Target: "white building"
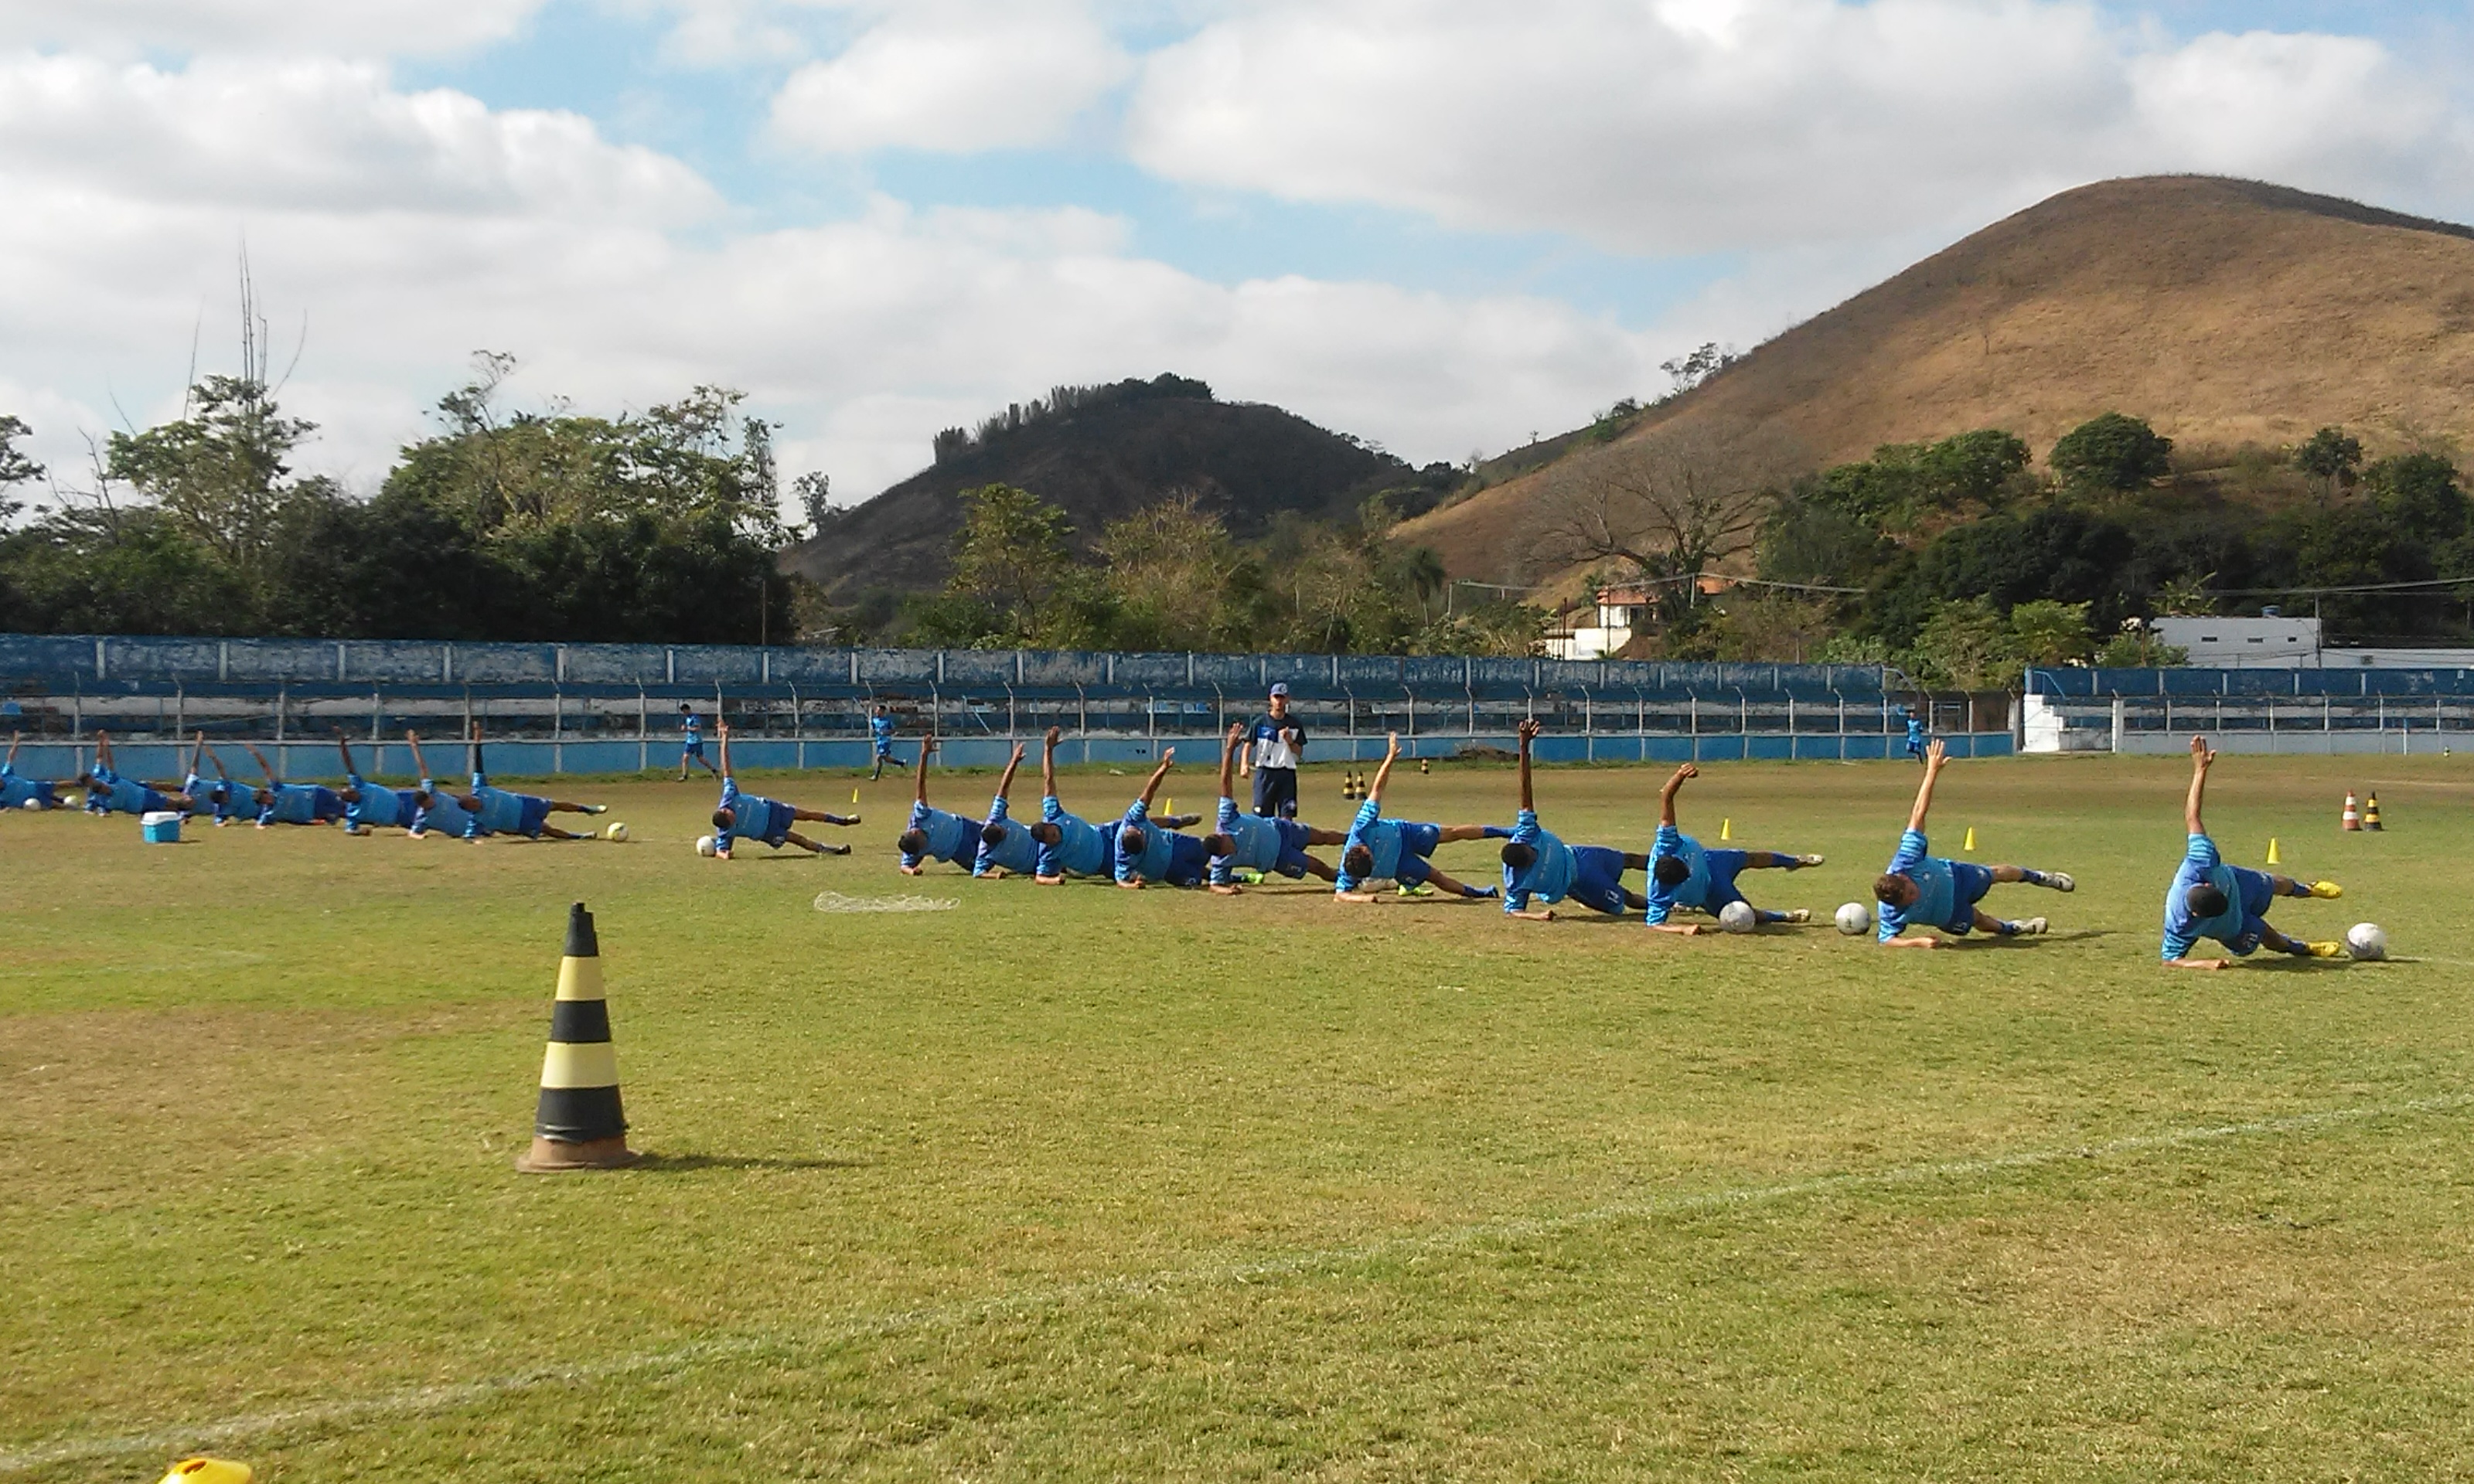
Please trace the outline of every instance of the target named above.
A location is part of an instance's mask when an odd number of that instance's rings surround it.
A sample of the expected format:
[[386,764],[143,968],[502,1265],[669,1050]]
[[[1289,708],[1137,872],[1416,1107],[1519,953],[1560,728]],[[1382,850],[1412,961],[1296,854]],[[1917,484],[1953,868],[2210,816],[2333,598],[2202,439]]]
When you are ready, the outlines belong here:
[[2249,667],[2316,667],[2321,663],[2321,622],[2316,618],[2275,615],[2244,617],[2171,616],[2153,619],[2151,629],[2162,643],[2188,651],[2192,666],[2218,668]]
[[1555,631],[1546,635],[1545,646],[1549,658],[1584,661],[1604,658],[1620,652],[1647,619],[1652,601],[1646,586],[1638,585],[1615,585],[1601,588],[1594,605],[1559,615]]

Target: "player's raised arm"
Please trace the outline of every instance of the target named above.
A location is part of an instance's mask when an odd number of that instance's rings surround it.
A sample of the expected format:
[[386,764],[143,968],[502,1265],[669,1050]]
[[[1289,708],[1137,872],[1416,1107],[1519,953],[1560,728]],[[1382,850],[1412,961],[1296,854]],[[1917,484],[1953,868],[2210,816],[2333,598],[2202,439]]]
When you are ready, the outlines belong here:
[[1391,774],[1399,753],[1399,740],[1396,732],[1388,733],[1387,753],[1369,789],[1368,800],[1379,806]]
[[1055,754],[1061,736],[1060,728],[1051,727],[1045,732],[1043,738],[1042,772],[1044,798],[1053,798],[1056,796]]
[[243,746],[259,765],[270,788],[280,787],[279,781],[273,771],[269,761],[254,743],[244,741]]
[[1159,762],[1150,776],[1140,796],[1141,802],[1148,811],[1164,780],[1173,766],[1176,749],[1172,746],[1163,749]]
[[1013,746],[1011,755],[1002,775],[996,796],[1002,800],[1009,800],[1010,790],[1026,751],[1024,745],[1017,741]]
[[[13,768],[13,763],[18,753],[22,733],[12,731],[5,762],[0,765]],[[191,771],[195,771],[194,760]]]
[[1526,717],[1516,726],[1519,809],[1524,812],[1534,812],[1532,774],[1532,743],[1541,729],[1534,717]]
[[930,758],[937,747],[937,739],[932,731],[922,739],[920,755],[915,775],[914,802],[923,806],[927,804],[927,791],[926,784]]
[[716,730],[720,775],[726,783],[734,778],[731,759],[731,729],[726,720],[716,716]]
[[107,730],[98,730],[95,734],[98,766],[106,773],[116,773],[110,741]]
[[430,773],[425,762],[416,730],[407,730],[405,735],[415,762],[415,777],[421,779],[429,779],[433,777]]
[[341,728],[337,728],[335,733],[337,743],[345,776],[349,778],[357,775],[348,738]]
[[1928,816],[1938,774],[1947,762],[1946,744],[1940,739],[1934,739],[1928,747],[1926,756],[1926,772],[1915,801],[1907,826],[1907,830],[1922,833]]
[[2208,748],[2203,735],[2194,735],[2190,747],[2193,763],[2193,774],[2186,800],[2185,813],[2187,832],[2194,835],[2202,835],[2206,833],[2203,822],[2203,800],[2208,772],[2216,758],[2216,753]]
[[1699,776],[1697,767],[1688,762],[1679,766],[1661,787],[1660,825],[1664,827],[1677,827],[1676,799],[1682,787],[1686,781]]
[[1230,727],[1224,740],[1220,773],[1220,793],[1222,798],[1233,798],[1234,768],[1236,756],[1245,729],[1241,723]]

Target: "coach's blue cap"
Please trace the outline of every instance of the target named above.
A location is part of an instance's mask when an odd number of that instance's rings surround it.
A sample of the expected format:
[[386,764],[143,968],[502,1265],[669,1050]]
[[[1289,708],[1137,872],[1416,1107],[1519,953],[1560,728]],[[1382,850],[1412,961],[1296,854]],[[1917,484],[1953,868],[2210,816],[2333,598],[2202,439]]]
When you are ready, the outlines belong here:
[[1290,695],[1290,687],[1284,682],[1275,682],[1271,687],[1269,693],[1273,697],[1285,697]]

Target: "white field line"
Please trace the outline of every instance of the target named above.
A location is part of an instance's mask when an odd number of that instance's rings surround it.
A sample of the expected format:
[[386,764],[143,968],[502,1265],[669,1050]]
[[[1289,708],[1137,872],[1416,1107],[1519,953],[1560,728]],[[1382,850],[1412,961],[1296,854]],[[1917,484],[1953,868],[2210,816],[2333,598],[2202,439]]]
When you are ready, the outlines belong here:
[[1078,1308],[1092,1303],[1196,1287],[1242,1284],[1371,1261],[1467,1249],[1488,1242],[1516,1242],[1619,1221],[1702,1213],[1841,1192],[1905,1185],[2249,1137],[2308,1133],[2336,1125],[2468,1108],[2474,1096],[2453,1096],[2188,1128],[2089,1144],[1905,1165],[1613,1203],[1558,1216],[1501,1218],[1426,1233],[1237,1263],[1107,1278],[975,1300],[861,1315],[809,1331],[753,1333],[590,1362],[545,1366],[474,1381],[445,1383],[246,1414],[149,1431],[68,1438],[0,1452],[0,1473],[20,1472],[66,1462],[147,1452],[174,1453],[303,1426],[455,1409],[546,1386],[578,1385],[637,1374],[676,1372],[768,1352],[802,1352],[872,1336],[969,1324],[1005,1314]]

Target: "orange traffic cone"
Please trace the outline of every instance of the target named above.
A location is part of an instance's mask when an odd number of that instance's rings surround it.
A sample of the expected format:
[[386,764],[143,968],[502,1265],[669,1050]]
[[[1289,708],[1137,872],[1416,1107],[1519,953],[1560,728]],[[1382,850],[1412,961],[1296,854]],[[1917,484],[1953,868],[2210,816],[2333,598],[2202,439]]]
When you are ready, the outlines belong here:
[[2362,820],[2363,828],[2369,831],[2381,831],[2383,828],[2376,793],[2372,792],[2366,796]]
[[597,953],[597,941],[592,914],[579,901],[571,908],[537,1105],[536,1134],[529,1151],[515,1161],[520,1172],[544,1172],[623,1167],[642,1158],[627,1146],[618,1072]]
[[2341,831],[2359,831],[2362,827],[2362,819],[2356,796],[2349,790],[2345,797],[2341,824]]

